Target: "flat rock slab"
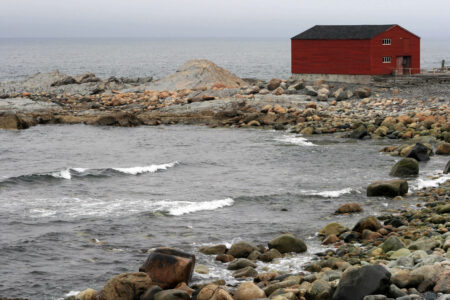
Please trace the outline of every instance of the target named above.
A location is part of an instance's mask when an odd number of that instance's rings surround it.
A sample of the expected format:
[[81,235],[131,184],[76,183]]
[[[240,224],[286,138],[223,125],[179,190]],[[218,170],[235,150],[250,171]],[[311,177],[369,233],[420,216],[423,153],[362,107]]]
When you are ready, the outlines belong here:
[[31,112],[47,110],[61,110],[61,108],[56,104],[50,102],[34,101],[27,98],[8,98],[4,99],[0,99],[0,111],[9,112]]

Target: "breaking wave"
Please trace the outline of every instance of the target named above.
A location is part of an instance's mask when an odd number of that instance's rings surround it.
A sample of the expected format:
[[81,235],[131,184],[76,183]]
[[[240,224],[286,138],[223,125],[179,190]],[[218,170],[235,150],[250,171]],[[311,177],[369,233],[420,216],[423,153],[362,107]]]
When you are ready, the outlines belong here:
[[303,146],[317,146],[305,138],[300,136],[285,135],[283,136],[275,139],[275,140],[283,143],[290,144],[298,145]]
[[321,192],[314,190],[302,190],[301,193],[305,195],[312,196],[320,196],[326,198],[336,198],[346,194],[349,194],[354,192],[358,193],[360,192],[351,188],[344,188],[344,189],[332,191],[319,191]]
[[184,201],[159,201],[154,203],[156,211],[163,212],[167,212],[168,215],[178,216],[199,211],[210,210],[214,210],[225,207],[234,205],[234,200],[231,198],[228,198],[219,200],[196,202]]

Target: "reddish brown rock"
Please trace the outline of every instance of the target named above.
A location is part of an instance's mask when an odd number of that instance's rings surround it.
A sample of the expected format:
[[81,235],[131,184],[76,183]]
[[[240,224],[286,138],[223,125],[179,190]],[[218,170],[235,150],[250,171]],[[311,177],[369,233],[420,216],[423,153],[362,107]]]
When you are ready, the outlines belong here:
[[141,272],[137,273],[127,273],[118,275],[110,279],[103,288],[98,294],[97,299],[100,300],[130,300],[139,299],[140,295],[144,294],[153,284],[148,274]]
[[278,88],[280,85],[282,81],[283,80],[276,78],[274,78],[270,80],[267,87],[268,89],[268,90],[272,91]]
[[362,209],[358,203],[347,203],[342,205],[336,210],[337,215],[338,214],[348,213],[361,212],[362,210]]
[[216,256],[215,260],[220,261],[224,263],[230,262],[234,260],[235,259],[232,255],[226,254],[220,254]]
[[183,282],[188,284],[192,276],[195,264],[195,256],[184,252],[169,248],[159,248],[150,254],[146,261],[139,269],[140,272],[144,272],[148,274],[154,283],[155,283],[164,289],[173,288]]
[[443,143],[439,145],[436,150],[436,154],[441,155],[450,155],[450,143]]

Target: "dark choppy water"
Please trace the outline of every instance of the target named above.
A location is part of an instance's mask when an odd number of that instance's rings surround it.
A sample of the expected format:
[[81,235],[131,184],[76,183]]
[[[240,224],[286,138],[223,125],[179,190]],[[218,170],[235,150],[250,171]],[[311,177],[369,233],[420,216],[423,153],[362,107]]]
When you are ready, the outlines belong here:
[[[22,131],[0,131],[0,296],[40,299],[56,299],[70,292],[90,287],[98,290],[112,275],[136,271],[147,255],[141,251],[160,246],[171,246],[192,252],[203,244],[228,243],[241,239],[257,243],[266,243],[277,234],[288,231],[306,239],[311,253],[320,249],[313,233],[330,220],[329,216],[342,203],[353,201],[361,203],[367,214],[389,207],[408,204],[385,199],[368,199],[363,195],[368,182],[385,178],[396,158],[378,153],[384,141],[362,141],[334,140],[331,136],[315,137],[308,141],[301,137],[280,132],[244,129],[213,129],[191,126],[121,128],[75,125],[71,126],[38,126]],[[211,275],[195,275],[195,280],[231,276],[209,258],[199,255],[199,262],[211,266]],[[436,157],[421,166],[422,176],[442,170],[446,158]],[[291,271],[298,270],[302,262],[309,259],[309,253],[281,263],[276,268]],[[352,225],[360,215],[339,217],[344,224]],[[425,179],[421,185],[434,183]],[[417,186],[419,181],[411,181],[411,185]],[[94,243],[96,239],[104,244]]]
[[[158,78],[174,72],[187,60],[203,58],[211,60],[241,77],[252,77],[266,79],[277,77],[286,78],[290,76],[290,39],[280,39],[258,40],[251,39],[230,40],[211,39],[179,40],[119,39],[0,39],[0,81],[22,79],[26,76],[39,72],[49,72],[57,69],[68,74],[79,74],[85,72],[93,72],[101,77],[118,76],[137,77],[154,76]],[[450,63],[450,41],[440,41],[421,39],[421,67],[428,69],[440,67],[442,58]]]

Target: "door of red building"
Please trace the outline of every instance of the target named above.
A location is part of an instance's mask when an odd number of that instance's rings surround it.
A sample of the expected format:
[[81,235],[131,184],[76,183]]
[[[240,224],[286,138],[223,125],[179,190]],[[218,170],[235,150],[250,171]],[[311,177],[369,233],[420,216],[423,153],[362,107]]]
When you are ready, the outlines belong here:
[[403,75],[403,56],[398,56],[396,59],[396,74],[399,75]]

